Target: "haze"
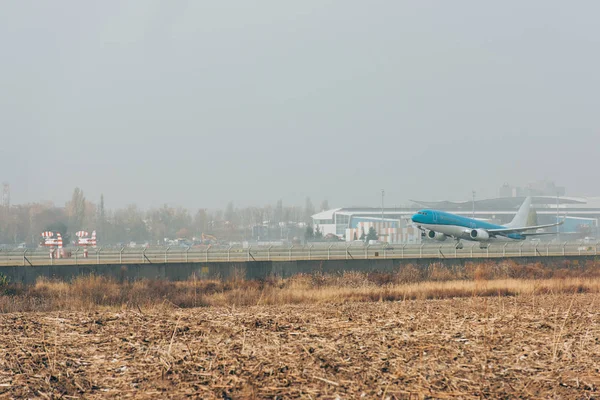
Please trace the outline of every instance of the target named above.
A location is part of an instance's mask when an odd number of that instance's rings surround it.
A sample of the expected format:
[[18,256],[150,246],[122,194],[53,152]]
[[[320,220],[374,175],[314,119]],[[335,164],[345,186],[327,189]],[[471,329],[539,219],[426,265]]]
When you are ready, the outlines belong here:
[[47,200],[63,205],[77,185],[95,202],[103,192],[109,208],[135,203],[145,208],[167,203],[191,207],[223,208],[232,199],[238,206],[283,202],[301,204],[307,195],[316,203],[327,198],[331,206],[378,205],[380,189],[386,189],[386,204],[400,204],[409,199],[468,199],[472,189],[481,197],[495,196],[501,183],[524,184],[537,179],[553,179],[572,195],[597,195],[597,153],[600,140],[597,111],[600,27],[597,20],[600,10],[598,2],[526,1],[481,2],[335,1],[158,1],[154,0],[85,2],[75,1],[24,1],[0,3],[0,135],[0,180],[10,182],[13,203]]

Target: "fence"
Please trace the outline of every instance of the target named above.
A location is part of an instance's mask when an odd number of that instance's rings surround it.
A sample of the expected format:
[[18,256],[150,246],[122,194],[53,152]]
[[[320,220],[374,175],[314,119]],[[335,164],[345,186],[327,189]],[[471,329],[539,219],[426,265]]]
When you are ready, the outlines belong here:
[[51,258],[48,250],[0,250],[0,265],[8,266],[27,265],[31,266],[56,265],[179,263],[263,261],[326,260],[357,259],[410,259],[429,258],[433,259],[456,258],[542,257],[588,255],[598,255],[598,243],[585,244],[571,242],[555,243],[514,242],[494,243],[482,248],[477,242],[467,242],[462,249],[456,249],[453,243],[430,244],[380,245],[349,245],[342,243],[284,247],[280,246],[240,247],[218,247],[214,246],[187,248],[177,247],[155,248],[90,248],[86,258],[81,248],[70,250],[70,258]]

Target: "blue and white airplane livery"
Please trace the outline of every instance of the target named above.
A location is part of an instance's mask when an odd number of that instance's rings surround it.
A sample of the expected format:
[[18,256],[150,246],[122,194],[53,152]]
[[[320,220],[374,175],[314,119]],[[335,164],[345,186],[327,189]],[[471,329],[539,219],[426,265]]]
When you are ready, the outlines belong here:
[[529,231],[561,225],[564,221],[546,225],[526,226],[531,204],[531,197],[527,197],[510,223],[503,226],[442,211],[425,209],[418,212],[411,217],[414,224],[430,238],[440,241],[444,241],[449,237],[457,241],[457,248],[462,248],[461,239],[480,242],[483,247],[493,241],[515,241],[524,240],[528,237],[555,233],[543,232],[526,232]]

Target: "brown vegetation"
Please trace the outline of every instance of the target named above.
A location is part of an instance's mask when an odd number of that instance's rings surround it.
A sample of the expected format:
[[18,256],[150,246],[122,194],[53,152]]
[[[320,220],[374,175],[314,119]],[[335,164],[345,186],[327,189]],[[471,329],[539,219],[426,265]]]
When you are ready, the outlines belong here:
[[450,398],[597,398],[600,388],[598,361],[600,354],[599,296],[595,294],[559,294],[415,301],[234,307],[210,307],[176,310],[163,308],[66,312],[0,314],[0,397],[25,398],[180,398],[188,396],[203,398]]
[[203,281],[192,277],[184,282],[153,281],[119,282],[99,276],[80,277],[69,283],[42,279],[30,287],[2,282],[0,300],[0,397],[23,398],[155,398],[196,396],[202,398],[442,398],[446,397],[481,398],[541,397],[546,398],[597,398],[599,391],[600,327],[599,318],[600,268],[592,264],[550,269],[537,265],[521,266],[510,264],[501,266],[469,265],[465,268],[447,269],[437,263],[423,270],[410,266],[391,274],[346,272],[338,275],[314,274],[262,281],[245,281],[241,270],[227,280]]
[[488,296],[507,296],[525,294],[564,293],[600,293],[600,264],[591,262],[581,265],[566,264],[559,268],[545,268],[540,264],[521,265],[509,262],[500,264],[473,263],[462,267],[448,267],[435,263],[423,269],[408,265],[393,273],[371,273],[347,272],[340,274],[302,274],[286,279],[273,278],[262,281],[246,281],[242,270],[225,280],[200,280],[193,276],[185,282],[175,282],[156,280],[143,280],[131,282],[122,282],[99,276],[82,276],[68,282],[39,279],[35,285],[29,286],[5,284],[0,290],[0,312],[71,310],[89,310],[101,306],[121,308],[143,308],[165,305],[171,307],[232,306],[333,303],[427,299],[441,299],[455,297]]

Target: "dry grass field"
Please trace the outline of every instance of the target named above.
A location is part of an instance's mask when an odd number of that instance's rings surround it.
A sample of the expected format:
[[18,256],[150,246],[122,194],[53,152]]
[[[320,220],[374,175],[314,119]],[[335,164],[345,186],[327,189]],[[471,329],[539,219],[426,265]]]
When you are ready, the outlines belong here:
[[30,288],[7,284],[0,297],[0,398],[265,398],[521,398],[599,398],[600,390],[600,281],[593,266],[575,273],[555,272],[532,278],[477,273],[467,277],[444,273],[410,278],[405,272],[387,276],[350,273],[334,276],[314,275],[264,282],[248,282],[236,277],[228,282],[191,280],[177,283],[147,281],[131,283],[120,283],[97,277],[82,278],[71,283],[40,281]]

